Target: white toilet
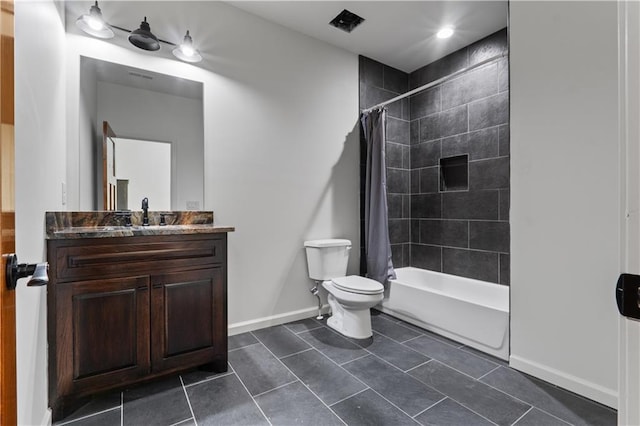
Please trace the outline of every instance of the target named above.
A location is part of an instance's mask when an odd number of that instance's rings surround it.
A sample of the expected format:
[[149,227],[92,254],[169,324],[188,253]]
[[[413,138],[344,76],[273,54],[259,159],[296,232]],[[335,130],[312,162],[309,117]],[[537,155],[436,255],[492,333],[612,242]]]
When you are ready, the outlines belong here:
[[332,314],[327,323],[333,329],[346,336],[358,339],[368,338],[372,336],[370,308],[382,301],[384,289],[383,285],[376,281],[355,275],[345,276],[351,247],[351,241],[344,239],[324,239],[304,242],[307,257],[309,274],[310,278],[319,282],[322,281],[322,286],[329,292],[328,299]]

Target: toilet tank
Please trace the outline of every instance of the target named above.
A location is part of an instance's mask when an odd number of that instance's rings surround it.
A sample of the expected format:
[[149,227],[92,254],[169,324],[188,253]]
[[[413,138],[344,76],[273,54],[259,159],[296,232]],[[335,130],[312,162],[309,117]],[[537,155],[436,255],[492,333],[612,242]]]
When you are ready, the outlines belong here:
[[320,240],[304,241],[308,265],[309,277],[314,280],[323,281],[338,277],[342,277],[346,275],[349,253],[351,249],[351,241],[344,239],[324,239]]

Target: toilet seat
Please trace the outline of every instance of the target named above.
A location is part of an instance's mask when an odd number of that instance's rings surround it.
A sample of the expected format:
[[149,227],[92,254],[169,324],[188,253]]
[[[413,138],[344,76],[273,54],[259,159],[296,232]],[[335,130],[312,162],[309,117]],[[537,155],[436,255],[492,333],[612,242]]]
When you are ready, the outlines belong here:
[[334,278],[331,281],[334,286],[338,289],[347,292],[360,294],[371,295],[383,293],[384,289],[383,285],[378,282],[371,279],[355,275],[353,275],[344,277]]

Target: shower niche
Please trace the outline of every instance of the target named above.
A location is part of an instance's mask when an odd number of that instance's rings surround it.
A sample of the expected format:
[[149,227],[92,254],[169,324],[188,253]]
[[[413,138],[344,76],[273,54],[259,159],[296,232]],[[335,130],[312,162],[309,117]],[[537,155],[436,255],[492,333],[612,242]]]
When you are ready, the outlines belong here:
[[449,157],[440,159],[440,192],[455,191],[467,191],[469,186],[468,177],[468,155],[458,155],[460,156]]

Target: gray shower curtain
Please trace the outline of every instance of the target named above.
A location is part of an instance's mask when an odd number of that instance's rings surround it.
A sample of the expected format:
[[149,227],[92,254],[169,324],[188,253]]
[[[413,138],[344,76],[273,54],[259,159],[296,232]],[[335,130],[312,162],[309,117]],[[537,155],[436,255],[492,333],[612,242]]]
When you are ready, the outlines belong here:
[[360,119],[367,147],[365,191],[365,252],[368,277],[384,284],[390,279],[396,278],[393,267],[388,228],[388,219],[386,185],[385,137],[386,117],[386,109],[376,109],[369,112],[363,112]]

